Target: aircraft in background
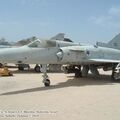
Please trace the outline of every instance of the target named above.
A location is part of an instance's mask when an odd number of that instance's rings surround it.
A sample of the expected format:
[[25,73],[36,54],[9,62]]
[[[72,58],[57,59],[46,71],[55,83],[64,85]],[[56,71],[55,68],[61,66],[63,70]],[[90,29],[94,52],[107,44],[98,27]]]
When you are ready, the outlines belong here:
[[11,46],[4,45],[0,45],[0,49],[5,48],[11,48]]
[[[41,71],[44,73],[43,78],[43,82],[45,86],[49,86],[50,85],[50,81],[47,74],[47,64],[66,64],[73,65],[75,66],[75,70],[74,70],[76,78],[77,77],[87,76],[89,69],[90,69],[94,70],[92,71],[98,74],[98,70],[97,69],[98,67],[102,67],[105,70],[110,70],[107,68],[111,68],[112,72],[112,76],[111,74],[112,79],[117,81],[119,79],[120,75],[119,68],[120,64],[120,50],[113,48],[102,47],[95,45],[82,45],[78,43],[64,42],[66,41],[56,40],[51,40],[53,39],[47,40],[41,40],[37,39],[37,40],[27,45],[17,48],[8,48],[0,50],[0,62],[5,63],[13,63],[17,64],[21,63],[32,64],[40,64],[43,66],[42,67]],[[117,68],[117,72],[116,70]]]

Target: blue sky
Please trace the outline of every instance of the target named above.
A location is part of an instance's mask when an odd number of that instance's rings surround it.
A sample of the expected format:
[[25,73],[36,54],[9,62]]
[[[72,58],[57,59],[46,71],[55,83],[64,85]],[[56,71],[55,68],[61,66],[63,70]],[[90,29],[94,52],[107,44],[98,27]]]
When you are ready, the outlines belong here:
[[60,32],[65,32],[66,36],[77,42],[88,43],[94,43],[97,41],[101,41],[106,42],[113,38],[116,34],[120,33],[120,1],[118,0],[0,0],[0,38],[4,37],[8,40],[13,41],[22,40],[20,39],[27,38],[32,36],[36,36],[42,38],[47,38],[51,37]]

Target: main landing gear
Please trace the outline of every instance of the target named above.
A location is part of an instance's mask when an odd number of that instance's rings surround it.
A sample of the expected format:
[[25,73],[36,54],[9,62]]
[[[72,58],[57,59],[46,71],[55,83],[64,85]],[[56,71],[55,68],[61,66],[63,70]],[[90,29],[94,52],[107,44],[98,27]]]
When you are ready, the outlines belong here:
[[43,72],[43,77],[42,75],[43,79],[43,82],[46,87],[50,86],[50,81],[47,74],[47,65],[42,65],[41,71]]
[[75,68],[75,76],[76,78],[81,77],[82,77],[82,75],[81,66],[77,66],[79,67]]
[[111,77],[113,82],[118,82],[116,81],[120,80],[120,62],[118,65],[114,64],[113,66],[112,73]]

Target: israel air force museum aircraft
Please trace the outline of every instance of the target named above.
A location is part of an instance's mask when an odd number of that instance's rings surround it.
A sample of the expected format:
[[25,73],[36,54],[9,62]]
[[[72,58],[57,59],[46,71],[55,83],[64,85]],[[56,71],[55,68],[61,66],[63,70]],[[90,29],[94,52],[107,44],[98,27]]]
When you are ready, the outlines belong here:
[[[73,65],[78,67],[76,68],[75,69],[75,75],[77,76],[82,75],[82,72],[87,75],[89,68],[93,68],[97,73],[97,67],[101,67],[106,70],[108,70],[108,68],[111,68],[112,72],[112,73],[111,77],[115,80],[117,80],[119,77],[120,50],[115,48],[117,47],[115,46],[111,48],[107,47],[102,47],[95,45],[96,46],[90,45],[81,45],[78,43],[74,43],[51,39],[52,40],[41,40],[37,39],[37,40],[27,45],[17,48],[11,48],[1,49],[0,52],[0,62],[3,63],[12,63],[19,64],[17,63],[36,64],[42,64],[42,72],[44,73],[43,78],[43,82],[45,86],[49,86],[50,85],[50,81],[47,74],[47,64],[68,64]],[[81,71],[81,66],[83,66],[82,69]],[[117,68],[117,72],[116,70]]]

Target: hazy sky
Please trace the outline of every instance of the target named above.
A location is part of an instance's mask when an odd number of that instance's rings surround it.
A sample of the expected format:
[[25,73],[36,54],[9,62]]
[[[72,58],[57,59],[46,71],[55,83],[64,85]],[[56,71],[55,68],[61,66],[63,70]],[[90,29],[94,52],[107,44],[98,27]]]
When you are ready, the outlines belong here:
[[33,36],[36,36],[42,38],[47,38],[51,37],[60,32],[65,32],[66,36],[77,42],[91,43],[95,43],[97,41],[102,41],[106,42],[113,38],[114,36],[120,32],[120,0],[0,0],[0,38],[4,37],[8,40],[12,41],[16,41],[21,39],[26,38]]

